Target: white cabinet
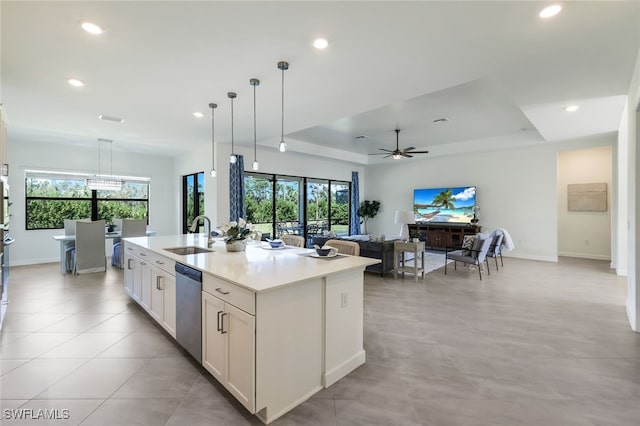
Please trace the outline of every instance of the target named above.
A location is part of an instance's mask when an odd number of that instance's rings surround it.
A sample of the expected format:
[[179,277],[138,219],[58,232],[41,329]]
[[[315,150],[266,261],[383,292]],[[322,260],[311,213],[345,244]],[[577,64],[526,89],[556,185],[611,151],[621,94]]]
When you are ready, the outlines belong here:
[[248,313],[203,290],[202,302],[203,324],[203,366],[219,381],[251,412],[255,413],[255,316]]
[[147,311],[151,311],[151,291],[152,287],[151,280],[151,268],[147,260],[139,260],[140,280],[141,294],[139,302]]
[[170,274],[163,270],[152,266],[150,269],[151,275],[150,279],[151,287],[151,305],[149,313],[160,324],[175,338],[176,318],[176,285],[175,276]]
[[145,250],[125,242],[124,266],[125,264],[124,279],[125,291],[135,300],[174,338],[176,334],[176,295],[175,262],[171,260]]
[[140,264],[140,260],[136,257],[126,252],[124,260],[125,270],[124,274],[125,290],[135,301],[140,302],[141,296],[141,285]]

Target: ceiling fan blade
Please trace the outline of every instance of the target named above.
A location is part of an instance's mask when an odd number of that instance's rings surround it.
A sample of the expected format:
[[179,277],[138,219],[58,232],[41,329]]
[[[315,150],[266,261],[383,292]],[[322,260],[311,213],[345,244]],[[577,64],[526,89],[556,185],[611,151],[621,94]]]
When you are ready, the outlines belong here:
[[393,156],[391,155],[393,154],[389,154],[385,156],[384,155],[383,159],[386,158]]
[[426,154],[430,152],[428,151],[413,151],[410,153],[415,154]]
[[416,148],[412,146],[404,149],[405,153],[407,151],[411,151],[415,149]]
[[389,155],[391,154],[384,152],[386,153],[371,153],[367,155]]
[[385,152],[391,153],[394,151],[390,150],[381,148],[378,148],[382,151],[386,151]]
[[408,158],[412,158],[414,156],[409,154],[408,154],[404,152],[402,152],[401,155]]

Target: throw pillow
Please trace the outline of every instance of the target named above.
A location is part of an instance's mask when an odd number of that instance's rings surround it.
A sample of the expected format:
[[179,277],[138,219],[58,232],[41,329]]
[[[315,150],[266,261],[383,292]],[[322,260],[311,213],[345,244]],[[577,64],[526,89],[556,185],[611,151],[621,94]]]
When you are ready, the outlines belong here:
[[464,256],[470,256],[476,237],[475,235],[465,235],[463,239],[461,254]]

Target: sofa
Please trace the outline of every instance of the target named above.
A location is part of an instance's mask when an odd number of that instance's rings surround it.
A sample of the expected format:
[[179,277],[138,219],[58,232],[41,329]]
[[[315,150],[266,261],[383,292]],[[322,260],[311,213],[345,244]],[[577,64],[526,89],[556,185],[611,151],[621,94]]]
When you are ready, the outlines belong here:
[[350,241],[354,241],[358,243],[360,247],[360,256],[365,257],[380,259],[382,263],[371,265],[366,268],[366,271],[374,272],[378,273],[382,276],[389,271],[393,271],[394,240],[376,241],[370,241],[362,239],[352,238],[344,238],[324,236],[315,236],[312,243],[322,246],[330,239],[334,239]]

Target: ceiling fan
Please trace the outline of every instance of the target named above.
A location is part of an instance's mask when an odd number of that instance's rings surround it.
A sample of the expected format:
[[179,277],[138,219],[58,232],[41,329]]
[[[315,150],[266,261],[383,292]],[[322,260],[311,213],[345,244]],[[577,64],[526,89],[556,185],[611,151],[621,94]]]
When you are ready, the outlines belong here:
[[410,158],[414,156],[411,154],[426,154],[430,151],[414,151],[416,147],[410,147],[403,149],[399,149],[399,137],[400,129],[395,129],[396,137],[396,150],[391,150],[380,148],[381,151],[385,151],[383,153],[379,153],[369,154],[370,155],[386,155],[383,158],[393,157],[393,159],[401,159],[402,157],[406,157]]

